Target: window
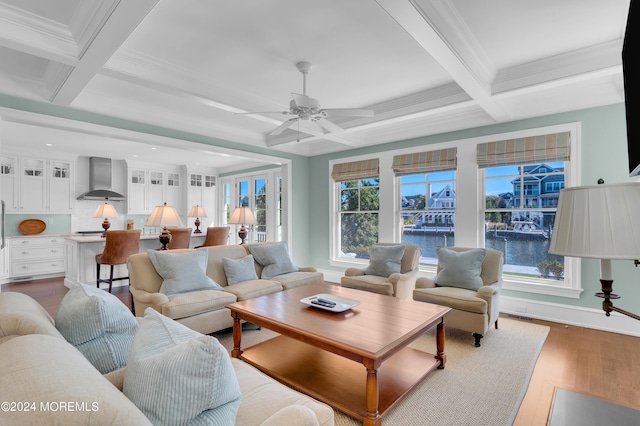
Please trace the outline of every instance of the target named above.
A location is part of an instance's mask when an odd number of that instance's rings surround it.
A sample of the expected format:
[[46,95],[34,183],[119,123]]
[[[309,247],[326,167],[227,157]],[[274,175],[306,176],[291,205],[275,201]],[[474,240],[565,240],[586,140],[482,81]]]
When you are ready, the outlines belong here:
[[[485,247],[505,252],[504,272],[534,277],[549,278],[564,280],[564,257],[548,254],[549,245],[559,194],[560,182],[564,182],[564,162],[552,162],[554,163],[489,167],[485,171]],[[546,184],[545,180],[555,180],[555,184]]]
[[[422,250],[420,276],[434,276],[435,248],[439,246],[494,247],[507,252],[503,288],[562,297],[579,298],[582,291],[580,283],[580,259],[567,257],[561,260],[548,256],[549,239],[534,240],[528,243],[535,254],[525,261],[521,254],[518,261],[515,251],[521,243],[500,239],[501,230],[510,231],[517,225],[519,233],[550,235],[560,191],[579,182],[580,129],[579,122],[559,125],[467,139],[447,141],[420,148],[433,150],[415,153],[417,147],[377,153],[378,157],[366,160],[380,165],[373,177],[338,180],[334,177],[335,168],[343,163],[331,162],[333,182],[330,188],[332,216],[331,253],[330,265],[338,267],[347,267],[365,263],[358,255],[346,234],[345,224],[350,215],[375,214],[377,220],[368,231],[356,228],[360,234],[378,237],[378,241],[415,242]],[[375,183],[379,210],[369,211],[354,202],[361,197],[358,192]],[[563,263],[563,272],[555,276],[552,271],[540,273],[538,263],[546,271],[545,261]],[[439,235],[440,241],[428,244],[426,228],[418,232],[423,225],[448,236]],[[534,146],[534,150],[506,150],[521,143],[523,147]],[[495,162],[500,156],[515,160],[507,164]],[[508,143],[495,143],[509,137]]]
[[455,242],[454,235],[456,198],[455,185],[455,171],[445,171],[420,174],[405,175],[400,177],[401,197],[402,242],[418,245],[422,250],[422,256],[421,263],[435,264],[436,252],[437,247],[453,246]]
[[168,173],[167,180],[167,184],[168,186],[172,186],[179,187],[180,185],[180,174],[176,173]]

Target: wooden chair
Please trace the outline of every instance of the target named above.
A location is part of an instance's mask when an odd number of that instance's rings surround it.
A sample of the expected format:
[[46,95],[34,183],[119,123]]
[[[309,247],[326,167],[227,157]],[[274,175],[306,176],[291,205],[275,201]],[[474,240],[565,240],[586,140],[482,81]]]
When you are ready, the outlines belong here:
[[230,228],[229,226],[224,226],[222,227],[208,227],[207,230],[204,243],[198,247],[212,246],[223,245],[227,245],[229,236]]
[[190,244],[190,240],[192,232],[192,228],[170,228],[169,231],[171,234],[171,239],[167,247],[170,250],[174,249],[189,248]]
[[[100,288],[100,282],[109,283],[109,292],[111,293],[113,281],[127,279],[129,279],[129,276],[113,278],[115,265],[126,264],[127,258],[131,255],[139,252],[141,230],[110,230],[106,231],[105,244],[104,251],[100,254],[96,255],[97,273],[97,287]],[[110,275],[108,279],[100,279],[100,269],[101,265],[110,265]]]

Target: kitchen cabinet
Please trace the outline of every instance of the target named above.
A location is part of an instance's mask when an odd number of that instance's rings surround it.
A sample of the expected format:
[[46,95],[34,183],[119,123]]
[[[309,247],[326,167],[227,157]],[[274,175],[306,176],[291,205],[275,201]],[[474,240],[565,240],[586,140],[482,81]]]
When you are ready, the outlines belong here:
[[64,238],[59,236],[33,236],[31,237],[15,237],[11,239],[10,260],[10,277],[13,279],[29,279],[34,276],[47,275],[62,275],[65,271]]
[[128,186],[128,214],[150,214],[156,206],[166,204],[176,208],[178,214],[183,215],[185,211],[183,176],[179,171],[159,170],[151,168],[142,168],[130,167],[128,173],[129,177]]
[[39,213],[71,213],[73,209],[73,192],[74,184],[72,172],[72,161],[66,161],[3,155],[0,166],[0,176],[3,198],[6,203],[6,212]]
[[197,205],[202,206],[207,215],[207,219],[201,219],[202,223],[203,223],[202,228],[206,228],[205,224],[212,223],[215,214],[216,186],[216,177],[212,174],[197,172],[189,172],[189,176],[187,200],[187,204],[189,207]]

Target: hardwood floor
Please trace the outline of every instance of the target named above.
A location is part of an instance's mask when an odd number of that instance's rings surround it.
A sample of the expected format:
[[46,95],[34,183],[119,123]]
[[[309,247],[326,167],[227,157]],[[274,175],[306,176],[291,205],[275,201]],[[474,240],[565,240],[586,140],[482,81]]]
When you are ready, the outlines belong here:
[[[536,364],[529,387],[514,424],[518,426],[533,426],[546,425],[556,387],[578,392],[640,410],[640,337],[635,337],[539,320],[529,320],[534,323],[550,326],[550,332]],[[53,317],[60,302],[68,290],[63,284],[62,278],[6,284],[2,285],[2,292],[15,291],[30,295],[40,303]],[[113,288],[113,294],[130,308],[131,304],[131,296],[127,286]],[[485,350],[485,345],[477,350]]]

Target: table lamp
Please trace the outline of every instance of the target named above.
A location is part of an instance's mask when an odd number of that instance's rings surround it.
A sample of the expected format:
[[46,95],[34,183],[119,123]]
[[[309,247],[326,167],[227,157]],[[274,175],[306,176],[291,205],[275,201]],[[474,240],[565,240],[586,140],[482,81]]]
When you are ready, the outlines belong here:
[[561,190],[549,251],[553,254],[574,257],[600,259],[600,279],[602,290],[594,295],[603,299],[603,309],[608,317],[612,310],[639,320],[640,316],[614,306],[611,300],[621,297],[612,293],[611,259],[634,260],[637,267],[640,256],[640,222],[637,217],[640,212],[640,183],[622,183],[606,185],[600,179],[600,185],[568,188]]
[[257,224],[256,218],[253,213],[249,207],[237,207],[233,212],[229,220],[228,219],[228,224],[241,225],[238,235],[241,240],[241,245],[246,243],[247,232],[245,226],[246,225],[253,225]]
[[201,223],[199,218],[202,217],[206,217],[206,214],[204,210],[201,206],[197,205],[196,205],[191,208],[191,209],[188,215],[188,217],[194,217],[196,218],[194,223],[196,227],[194,234],[198,234],[203,232],[199,229],[199,227]]
[[103,217],[104,221],[102,222],[102,226],[104,230],[100,237],[106,237],[106,232],[110,227],[110,223],[108,218],[118,217],[117,213],[113,205],[108,203],[104,203],[99,205],[95,212],[93,216],[94,218],[98,218]]
[[167,228],[167,226],[182,227],[183,224],[177,212],[174,207],[168,206],[167,207],[166,202],[161,206],[156,206],[146,223],[145,226],[162,226],[163,228],[159,238],[161,244],[163,245],[162,250],[167,250],[167,246],[171,240],[171,236],[170,232]]

